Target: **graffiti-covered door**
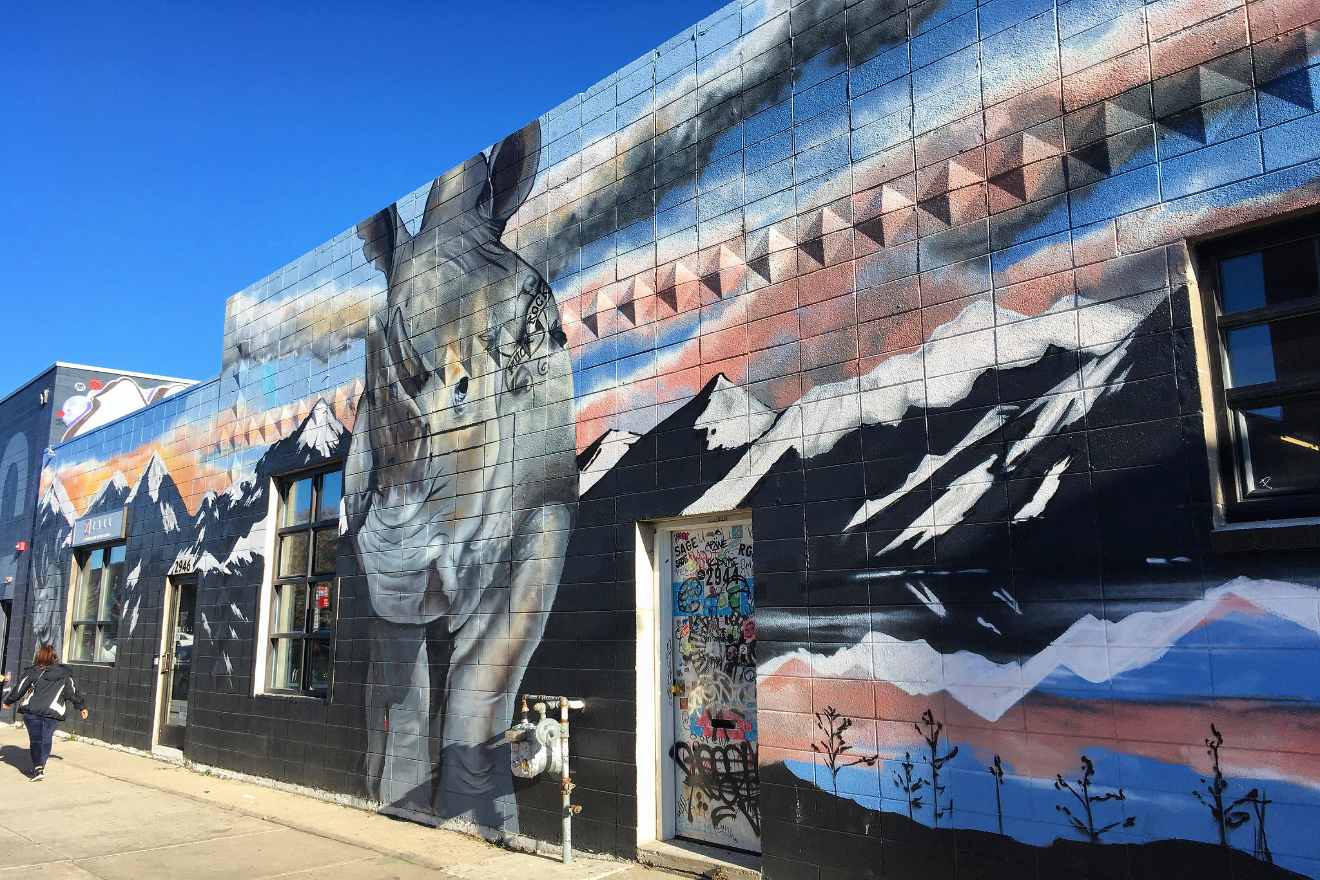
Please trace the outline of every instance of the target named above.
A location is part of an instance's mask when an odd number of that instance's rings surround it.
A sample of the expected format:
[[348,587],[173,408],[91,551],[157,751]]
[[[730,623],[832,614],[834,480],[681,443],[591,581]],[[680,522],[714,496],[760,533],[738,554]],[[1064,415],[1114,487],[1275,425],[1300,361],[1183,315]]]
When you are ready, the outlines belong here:
[[759,782],[757,764],[755,629],[753,618],[753,543],[750,523],[721,523],[671,529],[666,533],[663,559],[672,611],[672,639],[669,646],[670,692],[672,700],[673,742],[668,751],[674,778],[675,836],[756,852],[760,851]]

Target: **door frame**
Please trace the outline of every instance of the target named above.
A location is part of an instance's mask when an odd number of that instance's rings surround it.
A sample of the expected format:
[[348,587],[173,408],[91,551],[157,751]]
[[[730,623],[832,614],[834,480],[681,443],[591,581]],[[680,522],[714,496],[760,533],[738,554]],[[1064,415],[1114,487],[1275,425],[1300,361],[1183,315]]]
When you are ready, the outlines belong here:
[[152,729],[151,730],[151,747],[153,751],[183,752],[159,743],[162,726],[165,675],[161,672],[161,665],[167,651],[172,651],[172,646],[169,642],[170,636],[175,627],[179,600],[184,585],[190,585],[195,591],[199,589],[199,580],[196,574],[190,574],[166,576],[163,596],[161,624],[157,651],[152,666],[152,673],[156,680],[154,688]]
[[[673,529],[719,524],[752,526],[752,512],[746,508],[715,513],[636,522],[635,526],[636,690],[636,747],[638,823],[637,846],[676,839],[676,778],[667,756],[676,736],[673,707],[669,686],[672,679],[672,600],[668,595],[669,586],[661,577],[667,554],[661,540]],[[716,844],[702,844],[719,849]]]

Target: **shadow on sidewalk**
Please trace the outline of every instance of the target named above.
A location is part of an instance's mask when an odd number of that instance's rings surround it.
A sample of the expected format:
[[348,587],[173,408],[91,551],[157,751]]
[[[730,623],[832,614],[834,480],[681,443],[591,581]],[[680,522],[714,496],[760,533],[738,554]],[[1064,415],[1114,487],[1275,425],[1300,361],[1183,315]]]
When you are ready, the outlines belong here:
[[28,749],[13,745],[5,745],[0,748],[0,761],[26,775],[30,775],[32,768],[32,764]]
[[[32,769],[32,764],[28,748],[15,745],[0,746],[0,762],[17,770],[25,776],[30,776]],[[51,760],[62,760],[59,755],[53,753],[49,756]]]

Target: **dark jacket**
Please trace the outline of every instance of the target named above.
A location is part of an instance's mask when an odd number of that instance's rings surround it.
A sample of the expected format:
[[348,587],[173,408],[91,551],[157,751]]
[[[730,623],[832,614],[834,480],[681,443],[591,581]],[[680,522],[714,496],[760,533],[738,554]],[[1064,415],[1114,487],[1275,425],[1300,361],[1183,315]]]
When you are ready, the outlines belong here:
[[85,700],[77,688],[69,669],[61,663],[46,667],[31,666],[24,671],[16,687],[3,698],[6,706],[15,703],[19,704],[19,713],[58,720],[64,720],[68,703],[80,711],[85,708]]

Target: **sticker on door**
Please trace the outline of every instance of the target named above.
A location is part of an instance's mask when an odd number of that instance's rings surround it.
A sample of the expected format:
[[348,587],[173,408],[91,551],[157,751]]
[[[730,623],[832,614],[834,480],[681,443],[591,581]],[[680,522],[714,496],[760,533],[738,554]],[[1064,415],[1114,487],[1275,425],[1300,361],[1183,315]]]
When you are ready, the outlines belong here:
[[678,836],[750,851],[760,851],[759,778],[757,760],[755,624],[753,617],[753,556],[751,527],[747,524],[721,524],[671,530],[667,536],[668,577],[672,614],[672,638],[670,650],[673,744],[669,751],[675,778],[675,831]]

